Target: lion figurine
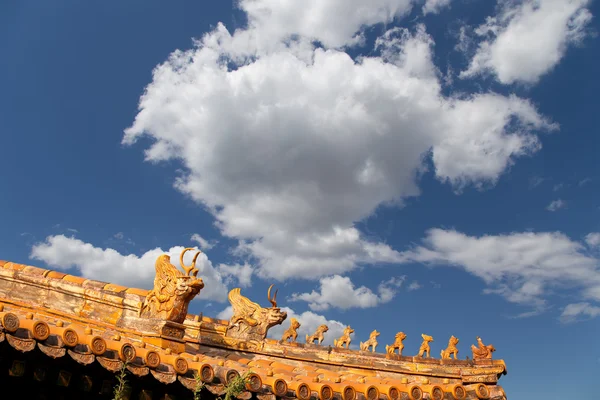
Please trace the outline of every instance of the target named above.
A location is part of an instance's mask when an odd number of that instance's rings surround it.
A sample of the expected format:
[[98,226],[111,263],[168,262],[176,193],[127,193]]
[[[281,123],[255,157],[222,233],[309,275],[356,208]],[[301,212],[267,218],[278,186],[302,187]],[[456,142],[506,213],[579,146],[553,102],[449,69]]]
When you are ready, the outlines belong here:
[[298,335],[297,330],[301,325],[295,318],[291,318],[290,325],[290,326],[284,333],[281,340],[285,342],[289,340],[290,338],[292,343],[297,341],[296,340]]
[[492,345],[484,345],[481,338],[477,336],[478,347],[471,345],[471,348],[474,360],[481,359],[492,359],[492,353],[496,351],[495,347]]
[[419,350],[418,357],[423,357],[425,353],[427,358],[431,357],[430,356],[430,349],[429,342],[430,342],[434,341],[432,337],[428,335],[424,334],[422,334],[423,341],[421,345]]
[[324,339],[324,333],[328,331],[328,329],[327,325],[320,325],[317,329],[313,335],[306,335],[306,343],[309,344],[314,344],[315,340],[320,345]]
[[369,347],[371,347],[373,353],[374,352],[376,351],[376,346],[378,345],[377,338],[380,334],[377,330],[373,330],[370,335],[369,339],[365,342],[360,342],[360,350],[363,351],[368,351]]
[[457,354],[458,356],[458,351],[457,347],[456,347],[459,342],[459,339],[453,336],[450,337],[447,348],[441,351],[441,358],[444,359],[450,359],[453,354],[455,360],[458,359]]
[[386,353],[392,355],[390,354],[394,354],[396,349],[398,350],[398,353],[401,357],[404,346],[403,341],[406,337],[406,335],[402,332],[398,332],[395,336],[395,342],[390,346],[391,345],[386,345]]
[[334,346],[337,347],[342,348],[345,344],[348,349],[351,342],[350,334],[354,333],[354,329],[353,329],[349,326],[347,326],[344,330],[343,334],[338,340],[334,339]]

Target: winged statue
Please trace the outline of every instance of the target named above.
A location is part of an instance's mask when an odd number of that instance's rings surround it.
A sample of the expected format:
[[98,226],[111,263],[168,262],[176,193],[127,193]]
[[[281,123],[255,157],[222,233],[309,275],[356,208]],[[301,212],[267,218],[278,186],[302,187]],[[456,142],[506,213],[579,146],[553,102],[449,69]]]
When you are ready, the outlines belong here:
[[171,264],[169,255],[164,254],[158,257],[155,266],[156,273],[154,281],[154,287],[147,295],[140,309],[140,316],[144,317],[165,319],[169,321],[180,323],[184,321],[187,314],[188,304],[200,291],[204,286],[202,279],[197,277],[198,270],[196,267],[197,258],[201,252],[197,251],[190,266],[184,265],[184,256],[187,251],[194,250],[194,248],[185,248],[180,255],[180,262],[185,274]]
[[230,291],[228,297],[233,309],[233,315],[230,320],[227,332],[227,336],[243,339],[257,340],[261,340],[265,338],[268,330],[273,326],[280,324],[287,318],[287,313],[281,310],[277,305],[276,299],[277,291],[271,298],[271,290],[273,286],[272,284],[268,290],[267,296],[272,305],[272,308],[264,308],[242,295],[240,288],[235,288]]

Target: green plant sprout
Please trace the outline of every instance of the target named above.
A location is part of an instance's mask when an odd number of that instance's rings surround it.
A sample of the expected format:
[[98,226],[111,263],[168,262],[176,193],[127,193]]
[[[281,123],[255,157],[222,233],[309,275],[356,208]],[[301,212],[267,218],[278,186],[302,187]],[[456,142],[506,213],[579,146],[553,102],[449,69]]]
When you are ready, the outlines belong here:
[[124,362],[121,367],[118,374],[115,376],[118,382],[114,389],[114,395],[113,400],[126,400],[126,393],[128,388],[127,379],[127,364],[128,363]]
[[252,372],[248,371],[243,375],[239,375],[232,379],[225,387],[225,398],[223,399],[219,396],[218,400],[231,400],[235,398],[240,394],[246,390],[246,385],[248,381],[248,376]]
[[197,370],[194,375],[194,377],[196,384],[193,391],[194,396],[194,400],[200,400],[201,397],[200,394],[202,390],[205,386],[204,382],[201,380],[201,376]]

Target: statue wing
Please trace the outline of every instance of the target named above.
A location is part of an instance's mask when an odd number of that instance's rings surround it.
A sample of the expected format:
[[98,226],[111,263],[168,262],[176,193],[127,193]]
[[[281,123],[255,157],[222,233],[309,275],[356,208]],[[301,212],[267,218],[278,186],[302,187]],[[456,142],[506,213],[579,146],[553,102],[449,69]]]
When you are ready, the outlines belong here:
[[170,263],[170,257],[167,255],[161,255],[157,260],[155,265],[156,273],[154,284],[154,289],[157,296],[172,295],[176,288],[176,282],[181,273],[177,268]]
[[259,304],[255,303],[240,294],[241,288],[233,288],[229,293],[228,298],[232,306],[233,310],[233,316],[231,322],[232,324],[236,323],[240,320],[243,320],[251,326],[256,326],[258,323],[258,321],[251,317],[255,311],[261,308]]

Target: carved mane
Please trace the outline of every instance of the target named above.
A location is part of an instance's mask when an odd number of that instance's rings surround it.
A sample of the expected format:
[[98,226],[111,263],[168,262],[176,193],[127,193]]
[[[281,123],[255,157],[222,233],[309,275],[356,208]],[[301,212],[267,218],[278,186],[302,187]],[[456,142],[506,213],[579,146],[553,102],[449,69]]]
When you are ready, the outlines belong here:
[[233,309],[233,316],[230,321],[230,325],[236,324],[243,320],[247,324],[250,326],[257,326],[260,322],[252,317],[256,310],[260,310],[261,306],[246,297],[241,295],[241,288],[234,288],[229,292],[228,297]]
[[263,340],[271,327],[282,323],[287,317],[287,313],[282,311],[277,307],[276,298],[276,293],[272,298],[270,294],[273,285],[268,289],[268,298],[272,305],[272,308],[264,308],[242,295],[240,288],[234,288],[229,292],[228,297],[233,309],[233,315],[230,320],[226,335],[230,337],[247,340]]
[[188,304],[200,291],[204,286],[202,279],[197,277],[198,270],[195,267],[196,261],[200,251],[196,253],[190,266],[186,266],[183,262],[183,257],[188,250],[194,250],[191,248],[185,248],[181,254],[180,259],[183,268],[186,272],[186,275],[171,264],[169,255],[165,254],[159,256],[156,261],[155,266],[156,275],[155,276],[153,289],[148,293],[140,309],[140,316],[152,318],[158,318],[180,323],[184,321],[187,313]]

